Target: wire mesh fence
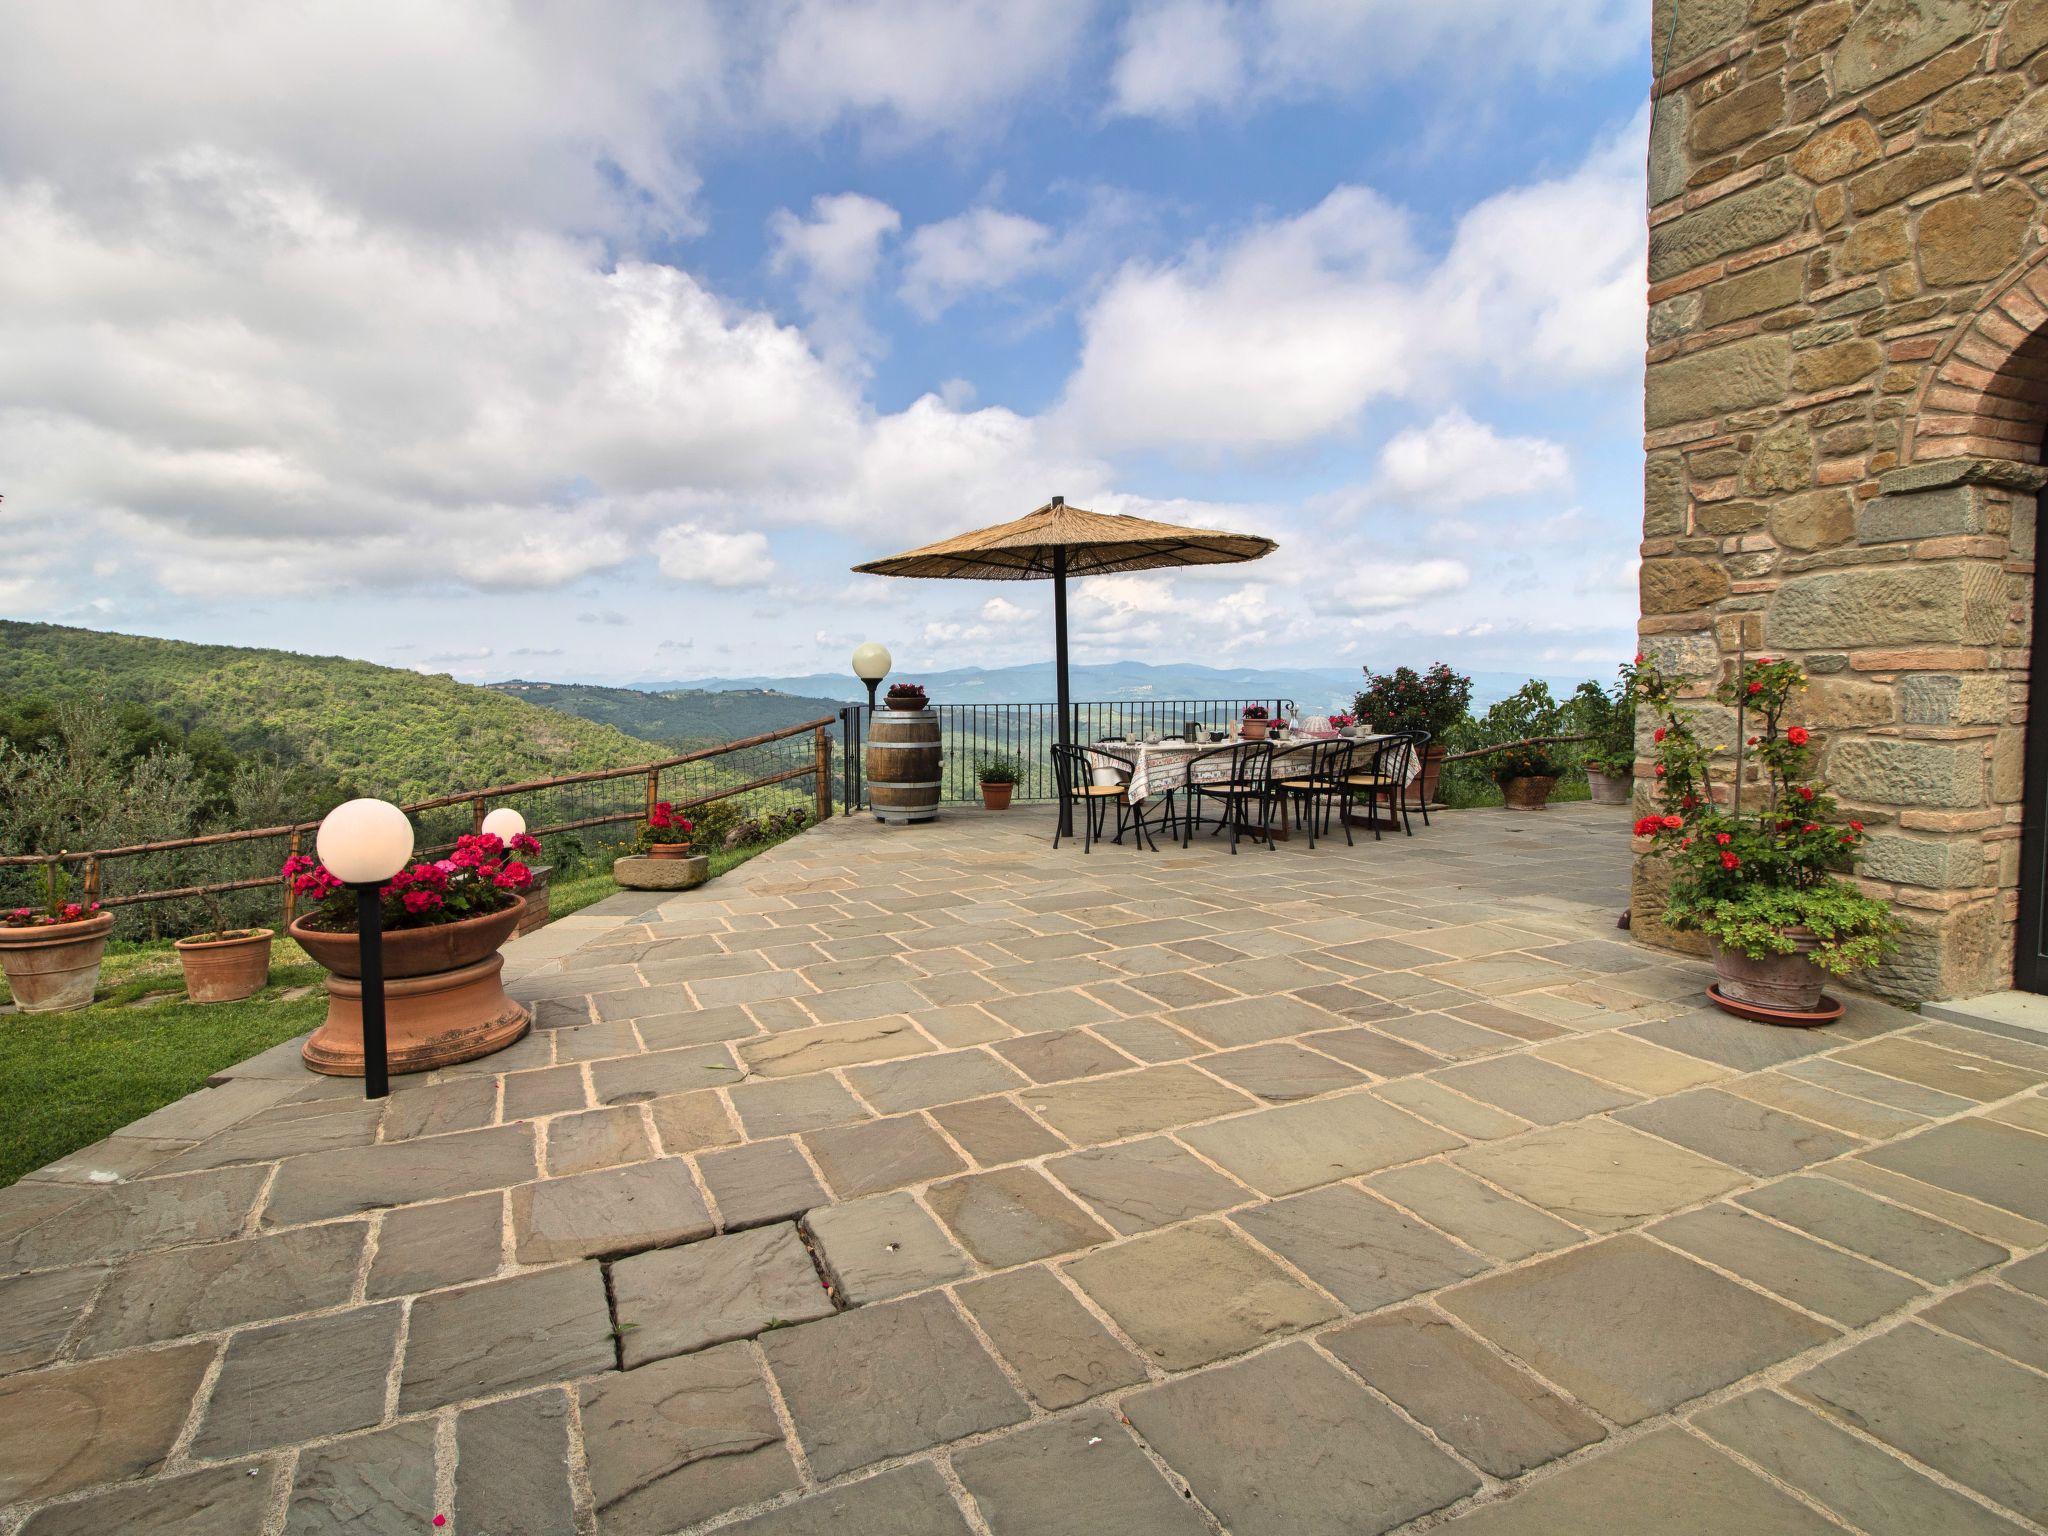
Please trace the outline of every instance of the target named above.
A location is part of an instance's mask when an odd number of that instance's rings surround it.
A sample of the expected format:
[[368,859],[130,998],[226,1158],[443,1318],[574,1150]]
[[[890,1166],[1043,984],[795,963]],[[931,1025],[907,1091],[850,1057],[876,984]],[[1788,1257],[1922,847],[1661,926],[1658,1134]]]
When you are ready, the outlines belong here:
[[[434,857],[479,826],[486,812],[506,805],[520,812],[543,847],[541,861],[564,879],[610,861],[635,841],[649,809],[664,800],[695,823],[699,847],[741,846],[787,828],[797,815],[828,816],[834,810],[833,728],[841,723],[835,716],[648,764],[451,793],[409,805],[418,857]],[[290,853],[313,850],[317,820],[288,825],[238,830],[118,848],[0,856],[0,908],[42,904],[55,886],[59,900],[97,900],[117,914],[116,937],[143,940],[228,928],[277,924],[288,915],[287,895],[278,870]]]

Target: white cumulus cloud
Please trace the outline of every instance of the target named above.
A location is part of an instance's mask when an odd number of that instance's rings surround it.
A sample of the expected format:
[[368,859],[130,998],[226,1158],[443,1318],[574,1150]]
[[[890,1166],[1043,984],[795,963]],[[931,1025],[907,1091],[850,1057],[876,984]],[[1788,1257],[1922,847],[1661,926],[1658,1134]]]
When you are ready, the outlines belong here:
[[1380,452],[1380,479],[1385,490],[1398,498],[1443,507],[1455,507],[1525,495],[1562,486],[1569,481],[1569,459],[1564,447],[1536,436],[1503,436],[1459,409],[1451,409],[1422,427],[1405,429],[1387,442]]

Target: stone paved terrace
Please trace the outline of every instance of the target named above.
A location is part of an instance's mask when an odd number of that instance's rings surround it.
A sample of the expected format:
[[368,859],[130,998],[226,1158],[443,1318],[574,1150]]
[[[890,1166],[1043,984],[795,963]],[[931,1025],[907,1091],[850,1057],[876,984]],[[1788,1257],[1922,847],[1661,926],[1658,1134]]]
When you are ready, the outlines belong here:
[[2048,1047],[1858,1002],[1827,1032],[1773,1031],[1701,1008],[1702,966],[1630,946],[1613,926],[1627,874],[1625,811],[1562,806],[1540,816],[1460,812],[1407,840],[1225,851],[1050,850],[1046,813],[956,814],[920,830],[845,821],[807,833],[702,892],[618,899],[515,945],[511,965],[541,1027],[510,1051],[364,1106],[357,1085],[307,1076],[286,1046],[0,1195],[0,1522],[8,1533],[331,1532],[582,1532],[874,1536],[1382,1532],[2010,1532],[2048,1524]]

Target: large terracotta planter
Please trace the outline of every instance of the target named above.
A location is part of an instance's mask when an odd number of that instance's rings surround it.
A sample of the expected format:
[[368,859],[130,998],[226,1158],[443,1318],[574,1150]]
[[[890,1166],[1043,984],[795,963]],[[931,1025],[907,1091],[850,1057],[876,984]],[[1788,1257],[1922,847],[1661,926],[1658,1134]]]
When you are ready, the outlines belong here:
[[1588,767],[1587,774],[1592,803],[1607,805],[1624,805],[1630,803],[1633,793],[1633,774],[1611,775],[1595,768]]
[[[516,928],[526,908],[522,900],[496,912],[450,924],[386,932],[383,943],[388,1071],[395,1075],[422,1072],[486,1056],[520,1039],[530,1027],[531,1014],[503,992],[500,947]],[[332,933],[306,927],[302,919],[287,930],[328,972],[328,1017],[302,1048],[303,1059],[312,1070],[330,1075],[360,1076],[364,1073],[359,943],[356,933]]]
[[[386,980],[447,971],[474,964],[495,951],[512,935],[524,911],[524,900],[515,900],[508,908],[452,923],[384,932],[382,947],[383,973]],[[302,917],[289,924],[288,933],[316,962],[336,976],[360,978],[359,936],[353,931],[335,932],[311,928]]]
[[1539,811],[1545,808],[1556,783],[1556,776],[1523,776],[1500,781],[1500,787],[1506,808],[1519,811]]
[[979,785],[985,809],[992,811],[1006,810],[1010,807],[1014,790],[1014,783],[998,783],[984,781]]
[[275,932],[266,928],[220,937],[204,936],[173,941],[185,973],[187,998],[194,1003],[208,1004],[243,1000],[256,994],[266,985]]
[[1419,802],[1424,805],[1434,805],[1438,803],[1438,788],[1442,769],[1446,754],[1446,748],[1433,742],[1424,748],[1417,783]]
[[89,1006],[93,998],[107,939],[113,925],[113,913],[103,912],[76,922],[34,927],[0,928],[0,964],[17,1005],[25,1012],[69,1011]]
[[1797,947],[1793,953],[1753,959],[1713,943],[1712,948],[1718,990],[1727,998],[1794,1015],[1820,1013],[1826,975],[1810,957],[1820,940],[1801,929],[1789,933]]

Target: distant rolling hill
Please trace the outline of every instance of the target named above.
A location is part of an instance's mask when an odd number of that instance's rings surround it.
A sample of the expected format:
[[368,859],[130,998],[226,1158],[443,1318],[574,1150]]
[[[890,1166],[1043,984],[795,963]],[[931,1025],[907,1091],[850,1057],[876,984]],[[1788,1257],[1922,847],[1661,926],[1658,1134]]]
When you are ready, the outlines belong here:
[[0,620],[0,703],[96,696],[132,701],[184,729],[208,728],[239,752],[265,752],[316,769],[359,792],[410,800],[463,789],[648,761],[664,755],[660,746],[615,728],[483,687],[339,657],[178,641]]
[[[1362,678],[1359,668],[1217,668],[1199,665],[1116,662],[1073,666],[1070,675],[1073,698],[1083,701],[1245,699],[1291,699],[1306,713],[1321,713],[1349,705]],[[1055,695],[1054,669],[1049,662],[994,669],[972,668],[933,672],[897,671],[891,679],[921,682],[936,703],[1031,703],[1051,701]],[[849,674],[818,674],[776,677],[701,678],[675,683],[674,688],[695,693],[767,689],[852,702],[866,698],[863,686]],[[1528,678],[1522,673],[1474,672],[1473,709],[1478,712],[1519,689]],[[1577,684],[1578,677],[1545,678],[1560,697]]]
[[492,691],[618,729],[634,737],[686,749],[749,737],[838,713],[842,701],[829,697],[811,696],[765,688],[635,690],[626,688],[513,680],[487,685]]

